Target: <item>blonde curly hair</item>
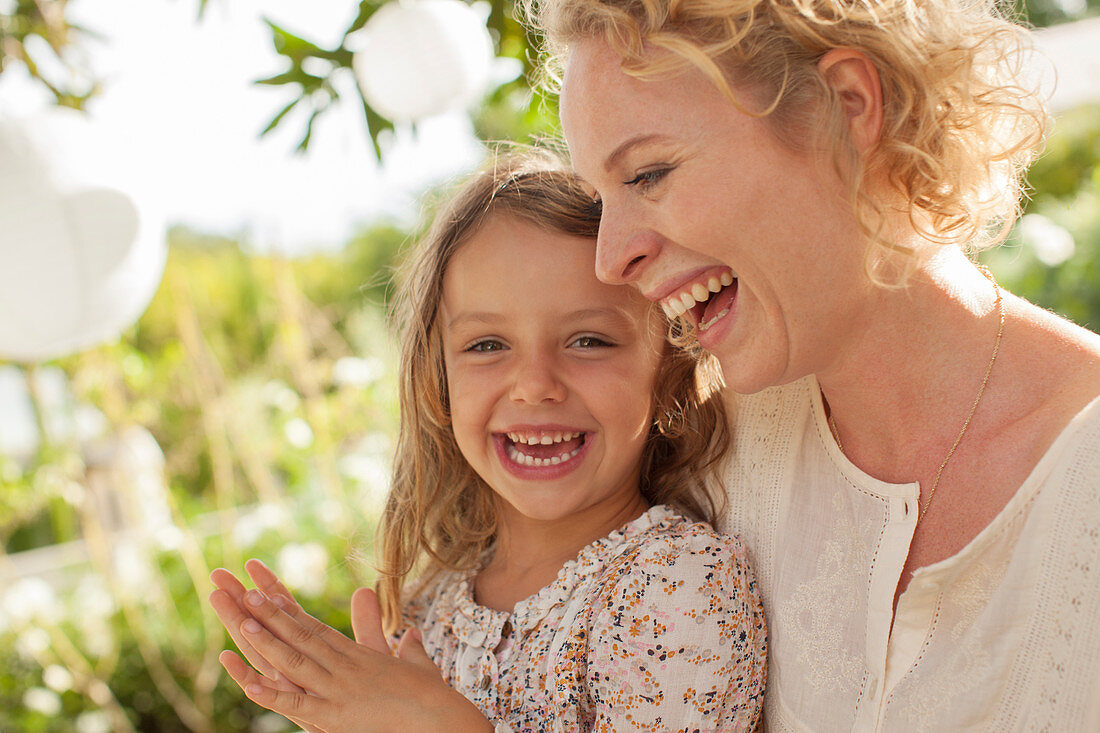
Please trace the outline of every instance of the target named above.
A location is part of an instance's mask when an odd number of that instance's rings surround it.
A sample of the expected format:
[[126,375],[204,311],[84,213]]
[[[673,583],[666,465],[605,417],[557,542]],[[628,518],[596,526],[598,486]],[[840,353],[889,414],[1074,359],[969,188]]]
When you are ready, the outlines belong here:
[[[1040,150],[1050,122],[1042,103],[1021,72],[1031,45],[1026,30],[1006,19],[991,0],[616,0],[521,0],[527,23],[544,35],[543,53],[551,87],[560,83],[562,65],[571,45],[584,38],[601,37],[622,57],[624,72],[643,79],[666,77],[692,66],[703,72],[741,111],[769,118],[774,135],[796,150],[810,144],[831,152],[836,166],[849,183],[856,216],[869,241],[868,268],[873,277],[882,248],[914,254],[885,237],[887,204],[868,185],[868,171],[882,171],[893,190],[903,197],[914,229],[932,242],[957,245],[969,253],[1001,241],[1019,213],[1024,171]],[[883,93],[884,119],[878,143],[864,157],[849,143],[840,101],[818,70],[818,63],[828,51],[839,48],[861,50],[877,67]]]
[[[464,459],[452,432],[442,341],[438,320],[445,272],[454,254],[496,215],[513,216],[548,230],[595,240],[601,211],[557,157],[548,152],[529,151],[501,156],[458,188],[405,263],[392,319],[400,330],[400,427],[391,487],[379,526],[377,559],[380,573],[378,586],[385,628],[391,633],[399,627],[404,589],[412,576],[423,589],[443,570],[470,570],[483,560],[495,537],[497,517],[494,493]],[[725,496],[707,480],[728,448],[729,435],[724,407],[717,393],[720,375],[712,356],[666,344],[659,364],[652,397],[655,412],[641,461],[641,492],[650,504],[669,503],[694,518],[715,521]]]

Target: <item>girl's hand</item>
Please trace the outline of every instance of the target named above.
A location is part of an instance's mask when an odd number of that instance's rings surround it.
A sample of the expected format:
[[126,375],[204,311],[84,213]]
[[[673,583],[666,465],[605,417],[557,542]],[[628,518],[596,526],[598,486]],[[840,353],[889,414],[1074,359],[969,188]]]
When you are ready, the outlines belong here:
[[275,593],[268,597],[256,590],[243,593],[244,617],[237,632],[245,643],[241,651],[252,650],[278,677],[258,673],[231,651],[221,653],[222,664],[251,700],[294,721],[304,721],[328,733],[363,733],[401,729],[421,731],[492,731],[492,727],[472,703],[446,685],[420,643],[418,632],[408,632],[400,641],[396,657],[391,655],[381,630],[377,598],[371,590],[361,587],[352,597],[352,619],[359,644],[304,612],[287,594]]
[[[241,625],[249,616],[245,606],[244,599],[247,589],[231,572],[223,568],[217,568],[210,576],[217,589],[210,594],[209,600],[216,614],[237,646],[253,666],[278,688],[287,691],[302,692],[302,688],[286,679],[255,650],[240,632]],[[278,580],[277,576],[260,561],[253,558],[247,562],[245,567],[252,579],[268,596],[282,595],[297,606],[289,590]],[[318,728],[310,726],[304,721],[292,718],[292,722],[310,733],[325,733]]]

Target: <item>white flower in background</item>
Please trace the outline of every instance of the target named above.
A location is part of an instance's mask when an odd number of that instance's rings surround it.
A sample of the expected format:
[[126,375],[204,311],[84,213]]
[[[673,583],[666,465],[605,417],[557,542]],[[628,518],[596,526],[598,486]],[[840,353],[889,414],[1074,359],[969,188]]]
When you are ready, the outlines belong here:
[[1062,264],[1074,254],[1075,242],[1071,232],[1041,214],[1028,214],[1021,218],[1019,225],[1019,232],[1022,240],[1033,249],[1037,258],[1046,265],[1052,267]]
[[34,661],[50,647],[50,635],[43,629],[36,627],[26,629],[16,638],[16,652],[24,659],[28,661]]
[[3,598],[2,607],[13,626],[21,626],[35,620],[55,622],[61,618],[62,610],[52,587],[43,579],[33,576],[20,579],[10,586]]
[[155,532],[153,539],[157,547],[162,551],[170,552],[178,550],[184,545],[184,534],[182,530],[174,525],[162,527]]
[[342,503],[334,499],[325,499],[319,503],[317,513],[318,518],[327,526],[334,526],[341,522],[345,517],[346,510]]
[[23,696],[23,704],[27,709],[38,712],[47,716],[55,716],[59,714],[61,710],[61,699],[57,693],[46,688],[40,687],[32,687],[25,692]]
[[51,665],[42,670],[42,681],[46,683],[46,686],[55,692],[67,692],[73,689],[73,672],[71,672],[60,665]]
[[334,364],[332,372],[332,382],[336,385],[341,386],[362,388],[368,386],[384,376],[386,369],[383,361],[374,357],[363,358],[355,357],[342,357]]
[[285,509],[275,504],[262,504],[257,507],[241,515],[234,524],[233,531],[233,537],[236,544],[244,549],[254,546],[266,531],[283,529],[289,522],[289,517]]
[[388,493],[391,477],[391,467],[388,460],[377,455],[357,453],[342,456],[338,464],[342,474],[358,482],[362,488],[362,495],[361,500],[371,505],[382,505]]
[[83,635],[80,647],[84,652],[94,657],[107,657],[116,651],[117,644],[114,632],[109,624],[104,619],[89,618],[83,620],[77,619],[80,630]]
[[318,543],[308,543],[296,544],[292,543],[284,546],[278,553],[277,560],[278,573],[287,586],[308,596],[318,596],[325,588],[326,572],[328,564],[328,555],[323,546]]
[[347,453],[340,458],[339,467],[342,474],[360,484],[362,488],[362,494],[359,500],[368,505],[380,507],[384,502],[389,490],[392,473],[391,458],[393,451],[392,442],[388,436],[382,433],[372,433],[365,436]]
[[82,620],[105,620],[114,615],[118,607],[115,599],[108,587],[105,579],[97,573],[86,573],[81,578],[73,595],[76,605],[72,615],[78,622]]
[[264,403],[285,413],[293,412],[299,405],[301,401],[300,396],[283,382],[278,380],[272,380],[264,384],[261,391],[261,396]]
[[102,711],[88,711],[80,714],[75,721],[75,728],[78,733],[110,733],[111,728],[109,716]]
[[71,672],[66,668],[56,664],[51,664],[46,667],[43,672],[43,680],[46,686],[58,693],[62,693],[72,689],[74,678]]
[[284,434],[288,442],[293,446],[300,449],[305,449],[311,446],[314,440],[314,434],[309,424],[303,418],[293,418],[284,425]]
[[152,552],[147,545],[127,540],[116,540],[113,549],[113,560],[114,570],[120,592],[130,599],[140,599],[145,598],[154,582],[154,572]]
[[282,733],[293,730],[293,726],[283,716],[273,713],[266,713],[253,719],[250,725],[250,733]]

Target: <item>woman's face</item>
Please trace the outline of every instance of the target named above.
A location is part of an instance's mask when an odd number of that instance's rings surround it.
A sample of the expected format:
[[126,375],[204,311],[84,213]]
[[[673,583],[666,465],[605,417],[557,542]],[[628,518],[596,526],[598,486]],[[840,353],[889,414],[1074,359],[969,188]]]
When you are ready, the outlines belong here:
[[631,283],[648,298],[675,312],[687,304],[689,317],[699,326],[699,342],[720,359],[728,388],[746,394],[828,369],[857,325],[857,309],[869,286],[863,267],[864,250],[845,191],[829,157],[791,151],[770,132],[766,121],[741,113],[706,77],[693,69],[668,80],[642,81],[622,73],[619,57],[600,39],[588,39],[576,44],[567,65],[561,99],[561,119],[575,169],[604,205],[598,242],[597,275],[607,283]]

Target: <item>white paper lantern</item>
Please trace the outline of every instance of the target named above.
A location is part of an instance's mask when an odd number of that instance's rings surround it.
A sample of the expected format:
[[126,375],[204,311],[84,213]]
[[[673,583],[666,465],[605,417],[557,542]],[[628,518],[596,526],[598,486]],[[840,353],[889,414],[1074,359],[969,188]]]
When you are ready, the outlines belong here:
[[66,355],[114,339],[144,312],[162,277],[167,252],[162,224],[119,187],[103,184],[117,175],[118,166],[104,142],[77,113],[58,110],[39,120],[21,121],[0,118],[0,358],[23,361],[39,361]]
[[487,3],[477,3],[472,6],[458,0],[411,0],[391,2],[375,12],[352,42],[358,49],[353,60],[353,65],[365,98],[380,114],[394,121],[410,121],[451,110],[465,108],[478,100],[493,79],[494,54],[492,40],[485,25],[489,7]]

